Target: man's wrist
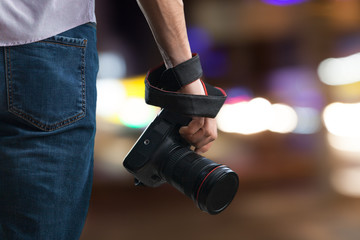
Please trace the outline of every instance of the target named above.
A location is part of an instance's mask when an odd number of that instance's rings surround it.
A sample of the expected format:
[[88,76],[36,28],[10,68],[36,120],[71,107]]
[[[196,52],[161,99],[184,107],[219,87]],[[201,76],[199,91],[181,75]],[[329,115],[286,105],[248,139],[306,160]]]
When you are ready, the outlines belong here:
[[196,95],[205,95],[205,93],[203,85],[200,79],[197,80],[187,85],[182,87],[179,91],[180,93]]
[[167,69],[170,68],[172,68],[192,58],[192,54],[190,53],[178,53],[175,55],[170,55],[164,52],[161,53],[164,63]]

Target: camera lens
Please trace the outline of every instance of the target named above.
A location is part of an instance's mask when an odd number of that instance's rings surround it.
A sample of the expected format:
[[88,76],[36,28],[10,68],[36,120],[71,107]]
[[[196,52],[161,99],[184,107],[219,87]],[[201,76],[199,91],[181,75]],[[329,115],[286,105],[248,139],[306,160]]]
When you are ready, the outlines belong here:
[[225,209],[230,203],[234,197],[238,187],[238,178],[236,174],[232,170],[227,167],[223,165],[219,165],[210,171],[205,178],[202,179],[201,183],[197,189],[196,198],[197,203],[200,209],[207,212],[211,214],[215,214],[219,213]]
[[192,199],[198,206],[202,210],[211,214],[217,214],[224,210],[231,202],[235,195],[238,187],[238,175],[226,166],[218,164],[202,156],[195,153],[188,148],[180,146],[177,146],[172,149],[168,155],[169,159],[163,161],[162,174],[166,181]]

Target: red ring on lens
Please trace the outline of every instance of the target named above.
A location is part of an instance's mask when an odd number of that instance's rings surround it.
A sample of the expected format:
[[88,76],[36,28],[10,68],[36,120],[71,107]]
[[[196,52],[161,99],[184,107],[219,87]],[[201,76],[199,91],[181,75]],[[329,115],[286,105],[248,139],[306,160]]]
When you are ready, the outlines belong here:
[[205,177],[201,183],[197,191],[196,200],[198,203],[198,199],[200,191],[204,183],[211,173],[212,173],[218,168],[223,166],[225,165],[220,165],[216,167],[209,172]]

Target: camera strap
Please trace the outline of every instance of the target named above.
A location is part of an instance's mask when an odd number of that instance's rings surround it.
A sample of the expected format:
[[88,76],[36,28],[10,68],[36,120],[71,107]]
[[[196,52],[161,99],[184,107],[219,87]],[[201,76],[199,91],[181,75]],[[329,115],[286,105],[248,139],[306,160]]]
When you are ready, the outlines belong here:
[[185,115],[194,116],[209,117],[214,118],[217,114],[224,103],[226,99],[226,94],[224,90],[203,82],[202,81],[206,95],[198,95],[184,94],[176,92],[182,87],[198,79],[202,76],[202,70],[199,56],[195,53],[192,58],[172,68],[166,69],[164,64],[149,71],[145,79],[145,100],[147,104],[157,106]]

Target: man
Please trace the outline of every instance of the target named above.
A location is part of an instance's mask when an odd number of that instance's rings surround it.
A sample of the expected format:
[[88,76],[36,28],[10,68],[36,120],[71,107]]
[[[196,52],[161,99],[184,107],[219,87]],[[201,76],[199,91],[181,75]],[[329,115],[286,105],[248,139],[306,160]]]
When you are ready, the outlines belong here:
[[[0,239],[35,239],[70,240],[79,238],[85,221],[91,192],[93,160],[93,149],[95,132],[96,80],[98,65],[96,46],[96,30],[94,8],[94,0],[39,0],[35,1],[19,0],[1,0],[0,5]],[[191,58],[191,52],[186,32],[182,0],[137,0],[151,28],[161,54],[167,67],[173,67]],[[188,125],[180,129],[180,134],[195,147],[195,151],[200,153],[208,150],[216,136],[216,125],[214,119],[197,117]],[[205,94],[202,85],[198,80],[180,89],[181,93],[198,94]]]

